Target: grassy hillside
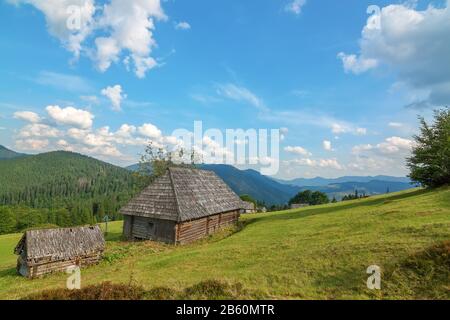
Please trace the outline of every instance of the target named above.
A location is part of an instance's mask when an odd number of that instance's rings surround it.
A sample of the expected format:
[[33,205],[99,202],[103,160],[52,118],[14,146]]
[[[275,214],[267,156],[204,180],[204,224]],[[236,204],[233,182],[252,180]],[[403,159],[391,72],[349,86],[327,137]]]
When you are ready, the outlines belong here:
[[[176,247],[148,242],[136,243],[120,243],[120,222],[114,223],[108,238],[106,258],[100,265],[82,270],[82,286],[107,281],[118,283],[138,283],[149,289],[162,286],[173,289],[185,288],[203,280],[215,279],[243,286],[236,296],[243,298],[332,299],[356,299],[391,298],[402,299],[425,298],[450,299],[450,243],[446,247],[441,244],[450,239],[450,187],[432,191],[413,190],[341,203],[274,213],[243,216],[244,225],[241,230],[223,237],[218,236],[188,246]],[[14,269],[15,261],[12,250],[19,235],[0,236],[0,298],[14,299],[38,292],[43,289],[64,287],[66,275],[58,274],[31,281],[17,276]],[[366,286],[366,268],[375,263],[383,270],[381,291],[368,290]]]

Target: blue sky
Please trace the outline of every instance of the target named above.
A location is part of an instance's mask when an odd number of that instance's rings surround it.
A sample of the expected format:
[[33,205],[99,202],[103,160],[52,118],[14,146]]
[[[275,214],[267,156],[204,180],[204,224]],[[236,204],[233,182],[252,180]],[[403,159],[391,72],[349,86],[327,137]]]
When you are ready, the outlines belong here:
[[[182,1],[132,0],[138,11],[124,9],[120,1],[68,0],[61,1],[10,0],[0,3],[0,73],[0,143],[18,151],[35,153],[61,149],[77,151],[120,165],[135,163],[146,139],[170,141],[171,132],[178,128],[192,129],[194,120],[202,120],[204,128],[282,128],[280,178],[377,174],[406,175],[404,160],[413,145],[412,136],[417,130],[417,114],[429,117],[433,108],[447,104],[450,99],[450,73],[448,64],[450,21],[446,1],[375,1],[349,0],[344,2],[319,0],[211,1],[206,0]],[[81,28],[70,31],[66,26],[67,6],[83,4]],[[380,10],[367,14],[368,5],[377,5]]]

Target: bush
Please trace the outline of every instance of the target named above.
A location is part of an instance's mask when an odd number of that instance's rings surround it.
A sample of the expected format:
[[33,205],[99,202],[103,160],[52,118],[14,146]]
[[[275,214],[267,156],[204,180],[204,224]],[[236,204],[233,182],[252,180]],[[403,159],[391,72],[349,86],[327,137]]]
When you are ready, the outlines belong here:
[[138,300],[144,298],[144,291],[142,287],[130,285],[117,284],[113,284],[109,282],[105,282],[100,284],[88,286],[79,290],[59,289],[46,290],[34,295],[29,296],[24,300]]

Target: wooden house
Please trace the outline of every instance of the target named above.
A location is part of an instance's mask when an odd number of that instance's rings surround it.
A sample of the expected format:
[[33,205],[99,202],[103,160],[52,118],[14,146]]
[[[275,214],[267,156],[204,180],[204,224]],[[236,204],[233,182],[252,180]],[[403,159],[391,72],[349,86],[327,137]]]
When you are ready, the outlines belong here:
[[213,233],[224,227],[236,224],[239,218],[242,203],[239,197],[228,187],[224,181],[211,171],[187,168],[168,168],[166,173],[158,178],[120,210],[124,217],[123,233],[125,238],[131,240],[152,240],[178,244],[183,244],[191,242]]
[[257,212],[255,204],[252,202],[246,201],[242,201],[242,206],[241,213],[255,213]]
[[105,247],[105,242],[100,226],[92,226],[65,228],[32,230],[26,231],[14,250],[15,254],[19,255],[17,263],[17,271],[22,275],[29,278],[35,278],[48,273],[63,271],[72,266],[86,266],[99,262]]

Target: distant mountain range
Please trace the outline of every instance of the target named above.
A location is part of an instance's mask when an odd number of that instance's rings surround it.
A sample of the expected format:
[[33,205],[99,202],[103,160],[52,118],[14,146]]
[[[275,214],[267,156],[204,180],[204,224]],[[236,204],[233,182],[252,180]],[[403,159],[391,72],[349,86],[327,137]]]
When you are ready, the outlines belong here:
[[409,183],[412,181],[406,177],[397,177],[381,175],[376,176],[344,176],[342,177],[329,179],[320,177],[310,178],[299,178],[291,180],[274,179],[281,183],[286,184],[303,187],[306,186],[326,186],[332,184],[346,183],[348,182],[365,183],[370,182],[375,180],[378,181],[392,182]]
[[[297,193],[304,190],[322,191],[326,193],[330,199],[334,197],[339,201],[345,194],[353,194],[357,189],[360,194],[372,195],[405,190],[413,187],[408,178],[404,177],[380,176],[349,176],[333,179],[328,179],[319,177],[311,179],[307,179],[301,178],[289,181],[275,179],[265,176],[254,170],[241,170],[229,165],[215,165],[199,165],[200,168],[213,171],[219,176],[239,195],[247,194],[260,201],[264,201],[267,205],[278,204],[285,204]],[[138,165],[136,164],[126,168],[134,171],[138,169]]]
[[5,159],[11,159],[23,157],[28,155],[22,153],[18,153],[7,148],[1,145],[0,146],[0,160]]

